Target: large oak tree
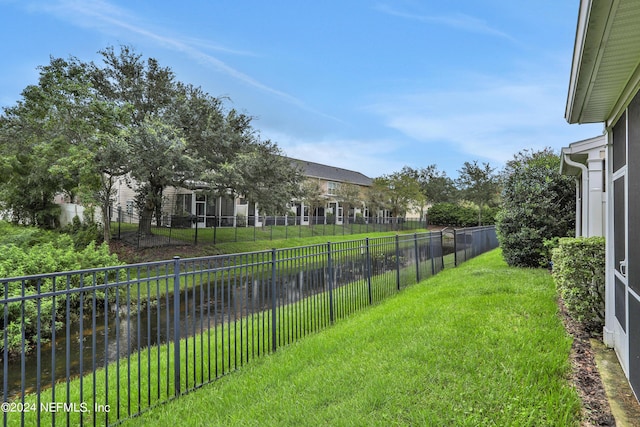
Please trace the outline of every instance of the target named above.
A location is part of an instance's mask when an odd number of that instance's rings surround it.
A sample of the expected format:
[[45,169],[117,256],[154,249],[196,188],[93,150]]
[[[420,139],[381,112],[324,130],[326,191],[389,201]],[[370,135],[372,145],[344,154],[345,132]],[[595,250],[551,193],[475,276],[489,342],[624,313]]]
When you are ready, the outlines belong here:
[[49,65],[41,67],[38,84],[28,86],[15,106],[5,108],[0,118],[0,206],[13,214],[15,220],[45,226],[54,225],[57,214],[53,196],[65,192],[72,200],[81,194],[83,203],[96,202],[102,207],[106,241],[109,237],[109,209],[113,202],[115,178],[125,174],[137,180],[136,190],[141,214],[140,231],[149,232],[152,215],[160,222],[162,209],[162,192],[167,186],[181,185],[189,179],[206,180],[212,194],[243,195],[269,212],[281,212],[299,191],[300,171],[289,161],[285,159],[275,143],[261,140],[251,125],[251,116],[224,108],[224,99],[211,96],[198,87],[178,81],[170,68],[161,66],[154,58],[145,59],[131,47],[123,46],[118,49],[110,47],[102,51],[102,64],[84,63],[73,57],[67,60],[52,58]]

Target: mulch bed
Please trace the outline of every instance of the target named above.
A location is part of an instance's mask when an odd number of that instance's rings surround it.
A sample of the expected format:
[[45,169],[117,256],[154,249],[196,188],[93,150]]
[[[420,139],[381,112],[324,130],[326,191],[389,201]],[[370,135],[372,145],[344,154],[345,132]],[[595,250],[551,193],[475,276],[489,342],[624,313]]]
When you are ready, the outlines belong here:
[[559,304],[560,311],[565,328],[570,335],[574,338],[570,356],[573,369],[572,376],[572,381],[582,399],[583,415],[582,427],[612,426],[616,425],[602,381],[595,362],[594,352],[590,342],[591,335],[580,322],[576,321],[569,316],[564,305],[560,299]]

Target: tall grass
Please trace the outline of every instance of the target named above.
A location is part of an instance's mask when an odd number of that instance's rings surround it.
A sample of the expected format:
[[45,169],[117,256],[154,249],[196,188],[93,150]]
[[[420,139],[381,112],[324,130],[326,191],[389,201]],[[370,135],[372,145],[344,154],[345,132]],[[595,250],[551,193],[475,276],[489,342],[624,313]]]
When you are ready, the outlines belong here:
[[498,250],[467,262],[458,268],[445,271],[372,308],[337,323],[334,327],[260,359],[212,384],[126,422],[132,425],[226,425],[257,426],[309,425],[382,426],[390,425],[479,426],[578,426],[580,418],[580,402],[576,392],[568,383],[570,339],[565,332],[557,315],[554,285],[547,271],[509,268],[503,262]]

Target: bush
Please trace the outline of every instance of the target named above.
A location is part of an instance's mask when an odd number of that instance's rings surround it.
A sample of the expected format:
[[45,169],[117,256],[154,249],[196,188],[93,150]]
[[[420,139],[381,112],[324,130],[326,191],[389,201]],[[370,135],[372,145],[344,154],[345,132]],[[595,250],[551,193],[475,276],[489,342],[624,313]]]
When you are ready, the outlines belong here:
[[91,242],[95,243],[103,239],[103,233],[101,227],[91,219],[81,222],[77,215],[72,219],[72,223],[62,228],[61,232],[68,234],[73,239],[75,247],[80,250],[87,247]]
[[552,250],[553,274],[559,293],[563,300],[568,312],[572,318],[583,323],[588,331],[597,333],[601,332],[604,325],[605,313],[605,241],[603,237],[592,237],[588,238],[563,238],[559,240],[558,247]]
[[[43,232],[31,227],[16,227],[0,223],[0,228],[8,233],[0,240],[0,278],[7,278],[119,265],[117,256],[110,254],[108,246],[104,244],[97,246],[94,241],[81,250],[77,250],[74,240],[68,235],[49,232]],[[64,298],[60,298],[54,311],[51,298],[43,298],[10,303],[8,307],[8,323],[4,324],[4,319],[0,319],[0,337],[7,329],[8,335],[8,350],[14,355],[22,350],[21,341],[22,333],[20,325],[24,325],[25,353],[35,344],[37,331],[38,309],[38,300],[40,307],[41,338],[46,341],[51,335],[51,330],[62,328],[66,307]],[[81,285],[81,275],[72,275],[69,279],[57,280],[47,277],[36,280],[21,280],[8,282],[7,293],[0,291],[0,295],[10,297],[19,297],[44,293],[67,286],[74,288]],[[106,299],[114,301],[116,291],[112,289],[107,297],[104,291],[96,290],[96,299],[102,305]],[[70,296],[70,306],[74,312],[80,305],[80,293]],[[92,281],[91,274],[84,278],[88,282]],[[4,346],[4,342],[0,339],[0,351]],[[22,311],[24,311],[24,324],[22,321]],[[90,298],[86,298],[85,303],[89,304]]]
[[0,246],[12,244],[20,247],[27,248],[39,243],[49,242],[57,236],[54,232],[31,226],[17,226],[4,221],[0,221]]
[[[437,203],[430,207],[427,212],[429,224],[436,225],[456,227],[469,227],[478,225],[478,208],[451,203]],[[496,212],[496,208],[483,208],[483,212],[482,219],[484,224],[493,224]]]
[[522,267],[535,267],[546,266],[549,260],[544,246],[544,242],[555,237],[571,237],[575,229],[575,186],[573,178],[560,174],[560,158],[548,149],[537,153],[519,153],[507,166],[502,195],[503,205],[496,219],[496,228],[505,261],[511,266]]

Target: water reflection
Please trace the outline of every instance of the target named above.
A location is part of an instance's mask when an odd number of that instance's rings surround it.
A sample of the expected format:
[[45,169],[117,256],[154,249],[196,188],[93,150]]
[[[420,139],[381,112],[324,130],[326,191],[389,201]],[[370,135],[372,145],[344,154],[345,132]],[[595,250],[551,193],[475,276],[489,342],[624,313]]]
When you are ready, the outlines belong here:
[[[105,316],[105,307],[97,308],[95,312],[85,309],[82,321],[67,322],[62,329],[55,332],[55,341],[41,344],[39,359],[35,348],[30,354],[9,362],[8,379],[8,392],[11,399],[22,394],[22,383],[26,394],[37,391],[39,382],[41,391],[70,376],[86,375],[116,360],[129,357],[146,348],[172,341],[174,336],[174,297],[166,296],[143,299],[138,303],[121,297],[107,307]],[[275,287],[270,278],[260,274],[247,274],[229,278],[227,282],[212,282],[196,275],[199,280],[180,295],[179,327],[181,337],[187,337],[224,323],[229,322],[269,309],[274,299],[278,305],[290,304],[328,289],[327,266],[322,264],[312,268],[293,267],[284,272],[279,271]],[[340,286],[365,278],[369,267],[373,276],[396,269],[399,261],[403,267],[416,262],[414,247],[401,251],[399,260],[395,251],[378,255],[368,265],[364,256],[349,257],[335,260],[333,266],[333,286]],[[432,248],[428,245],[419,248],[419,258],[423,260],[442,255],[440,243]],[[138,290],[132,286],[131,295]],[[4,380],[0,370],[0,384]]]

